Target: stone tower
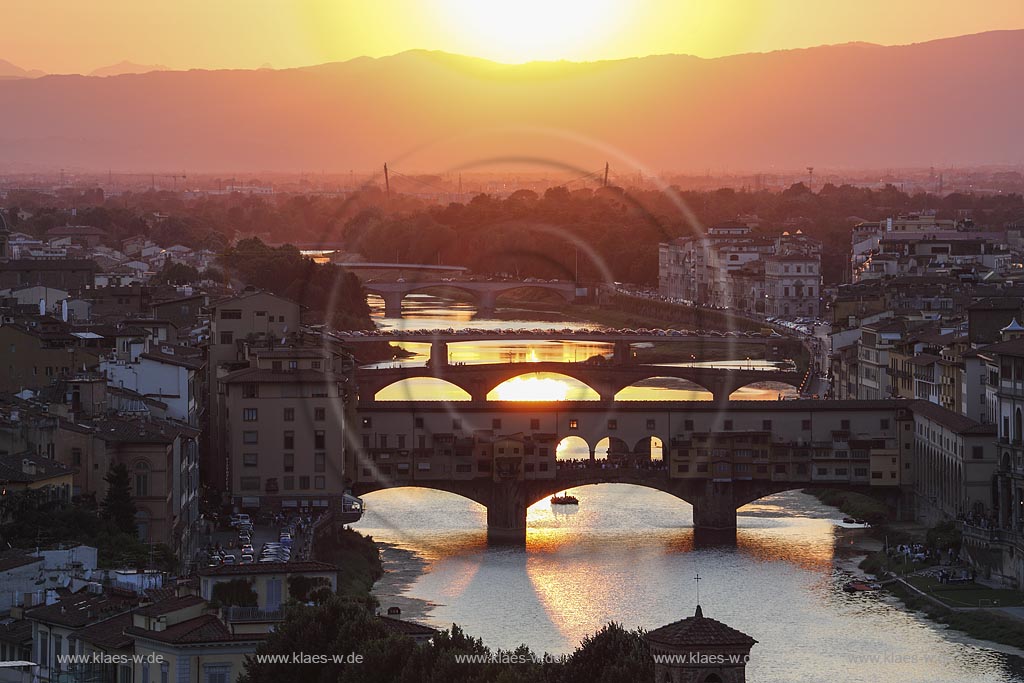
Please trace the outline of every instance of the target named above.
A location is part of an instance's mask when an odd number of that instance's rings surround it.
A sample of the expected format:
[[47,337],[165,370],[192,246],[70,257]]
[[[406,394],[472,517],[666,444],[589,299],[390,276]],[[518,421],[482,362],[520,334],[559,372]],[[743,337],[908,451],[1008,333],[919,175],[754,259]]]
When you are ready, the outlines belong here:
[[645,638],[655,659],[655,683],[745,683],[745,668],[751,648],[757,641],[751,637],[716,620],[704,617],[698,604],[694,616],[661,627],[646,634]]

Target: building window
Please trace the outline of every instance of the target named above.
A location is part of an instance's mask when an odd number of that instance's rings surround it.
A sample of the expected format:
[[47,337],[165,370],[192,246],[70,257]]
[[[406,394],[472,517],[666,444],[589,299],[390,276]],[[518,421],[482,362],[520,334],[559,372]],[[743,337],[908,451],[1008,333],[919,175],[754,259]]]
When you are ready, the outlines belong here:
[[288,366],[289,370],[297,370],[298,368],[298,361],[294,360],[290,360],[289,362],[288,360]]
[[283,413],[283,418],[285,422],[295,422],[295,408],[284,408]]
[[77,447],[71,449],[72,463],[77,466],[81,465],[82,453],[82,449]]
[[317,370],[321,369],[321,361],[317,360],[315,360],[310,363],[312,368],[313,369]]
[[135,493],[136,497],[144,497],[148,496],[149,486],[149,472],[150,468],[148,463],[144,462],[139,462],[134,465],[135,477]]
[[283,468],[285,472],[294,472],[294,453],[285,453],[283,456]]
[[684,431],[694,431],[694,421],[691,419],[685,419],[684,422]]
[[617,420],[613,419],[609,419],[607,422],[607,429],[610,430],[617,430]]
[[230,664],[203,664],[203,683],[231,683],[231,668]]
[[258,431],[243,431],[242,435],[243,437],[243,443],[249,445],[258,444]]
[[294,490],[294,476],[283,476],[283,490]]
[[972,459],[979,460],[984,458],[984,446],[972,446]]
[[315,489],[322,490],[326,488],[325,476],[316,476],[314,479],[314,485]]
[[772,420],[768,419],[764,419],[766,420],[762,420],[762,431],[772,431]]
[[248,476],[240,478],[240,489],[246,491],[258,491],[260,488],[260,477],[254,477]]
[[293,450],[295,442],[294,431],[285,431],[283,434],[283,448],[286,450]]
[[254,422],[258,420],[258,408],[244,408],[243,411],[243,422]]
[[233,332],[229,331],[222,331],[219,335],[219,344],[233,344]]
[[258,384],[254,383],[244,383],[242,386],[242,398],[258,398]]
[[656,421],[653,419],[647,419],[646,422],[646,429],[648,430],[652,430],[656,429]]
[[502,422],[500,418],[496,418],[492,419],[492,429],[501,429]]
[[315,453],[314,458],[314,472],[325,472],[325,453]]
[[729,419],[725,420],[724,419],[724,424],[723,426],[724,430],[729,431],[733,430],[733,420]]
[[319,450],[326,448],[326,441],[325,432],[321,430],[314,431],[314,448]]
[[225,320],[231,319],[234,320],[242,320],[242,311],[239,309],[222,309],[220,313],[220,319]]
[[574,429],[572,430],[578,429],[578,420],[576,419],[570,419],[569,422],[569,429]]
[[[416,417],[414,420],[414,428],[418,429],[422,429],[424,426],[424,421],[422,417]],[[370,418],[365,418],[364,420]]]
[[811,429],[811,420],[807,419],[805,419],[801,421],[801,430],[804,431],[810,431]]
[[887,418],[882,418],[880,421],[880,429],[883,430],[889,430],[890,428],[890,420]]
[[310,476],[299,476],[299,490],[308,490],[310,487]]
[[326,416],[326,411],[324,407],[319,407],[314,409],[314,421],[324,421]]
[[530,420],[530,429],[533,430],[539,430],[540,428],[540,420],[535,418]]
[[452,424],[452,429],[455,430],[461,430],[462,426],[461,425],[461,420],[459,419],[453,419]]
[[248,467],[256,467],[258,459],[258,453],[243,453],[243,466]]

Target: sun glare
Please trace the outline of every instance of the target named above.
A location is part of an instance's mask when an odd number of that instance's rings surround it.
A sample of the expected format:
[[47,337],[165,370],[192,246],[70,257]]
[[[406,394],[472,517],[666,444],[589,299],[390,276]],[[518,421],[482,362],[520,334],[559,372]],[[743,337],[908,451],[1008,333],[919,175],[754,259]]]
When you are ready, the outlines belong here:
[[539,60],[578,59],[586,49],[607,39],[620,23],[621,15],[629,4],[610,0],[521,0],[515,1],[445,0],[439,4],[447,25],[456,33],[478,45],[473,54],[502,62],[515,63]]
[[561,401],[567,399],[569,388],[566,383],[557,379],[544,377],[516,377],[501,384],[492,391],[489,400],[510,401]]

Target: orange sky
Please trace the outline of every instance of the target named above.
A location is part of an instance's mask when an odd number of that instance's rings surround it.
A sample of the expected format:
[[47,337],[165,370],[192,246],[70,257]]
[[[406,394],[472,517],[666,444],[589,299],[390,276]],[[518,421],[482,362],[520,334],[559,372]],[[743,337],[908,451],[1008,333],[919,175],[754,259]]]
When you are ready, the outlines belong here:
[[417,48],[441,50],[509,62],[554,59],[587,60],[621,58],[663,53],[687,53],[705,57],[854,41],[898,44],[997,29],[1024,29],[1024,0],[998,0],[967,4],[961,0],[503,0],[25,0],[0,0],[0,57],[25,68],[60,73],[84,72],[123,60],[179,68],[255,68],[265,64],[280,68],[343,60],[364,55],[381,56]]

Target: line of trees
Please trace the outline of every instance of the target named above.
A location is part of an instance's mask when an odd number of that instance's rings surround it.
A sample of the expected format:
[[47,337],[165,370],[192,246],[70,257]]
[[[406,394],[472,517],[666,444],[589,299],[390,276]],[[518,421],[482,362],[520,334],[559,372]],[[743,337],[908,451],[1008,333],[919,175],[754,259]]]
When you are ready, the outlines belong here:
[[[575,189],[554,186],[541,194],[524,188],[502,199],[482,193],[466,203],[438,205],[394,192],[389,199],[377,188],[368,188],[344,197],[285,195],[269,197],[233,195],[185,199],[171,192],[145,192],[104,199],[88,192],[58,197],[16,190],[7,196],[8,220],[14,229],[38,235],[70,221],[103,228],[115,240],[143,233],[165,247],[176,243],[221,251],[239,237],[260,236],[275,242],[342,243],[346,251],[358,252],[371,261],[437,263],[467,266],[480,273],[503,272],[526,277],[572,279],[578,262],[581,278],[593,280],[609,274],[616,280],[650,284],[657,282],[657,243],[679,236],[699,234],[708,226],[746,216],[758,216],[761,232],[774,234],[783,229],[801,230],[824,243],[823,272],[826,282],[839,282],[846,268],[850,228],[859,220],[877,220],[907,211],[934,210],[940,219],[970,215],[977,225],[999,227],[1024,217],[1024,197],[1015,193],[993,195],[904,193],[892,185],[879,189],[827,184],[813,192],[800,182],[782,192],[721,190],[668,191],[612,187]],[[20,219],[18,209],[25,209],[31,216]],[[79,210],[72,220],[71,207]]]

